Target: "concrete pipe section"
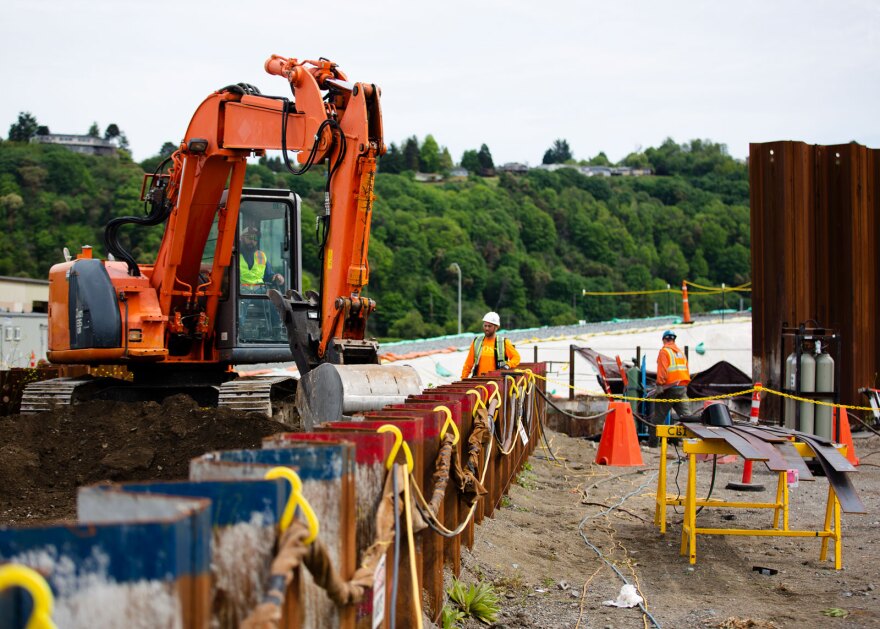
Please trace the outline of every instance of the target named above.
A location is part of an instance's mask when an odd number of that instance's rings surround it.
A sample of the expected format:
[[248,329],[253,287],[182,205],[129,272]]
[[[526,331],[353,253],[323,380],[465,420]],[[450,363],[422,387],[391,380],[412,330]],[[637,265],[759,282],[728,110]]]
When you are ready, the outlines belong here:
[[311,431],[316,425],[324,422],[339,421],[344,415],[371,410],[378,410],[387,405],[402,403],[408,396],[421,393],[421,381],[415,369],[409,366],[375,365],[345,365],[323,364],[311,370],[299,380],[296,396],[296,406],[306,431]]

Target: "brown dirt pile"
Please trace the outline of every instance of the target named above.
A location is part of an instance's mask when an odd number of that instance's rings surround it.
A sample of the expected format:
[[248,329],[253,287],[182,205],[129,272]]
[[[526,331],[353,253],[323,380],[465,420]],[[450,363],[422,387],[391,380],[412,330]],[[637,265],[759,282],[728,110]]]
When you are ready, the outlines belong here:
[[97,401],[36,415],[15,415],[0,417],[0,524],[19,524],[75,518],[76,487],[103,481],[126,481],[187,479],[189,460],[213,449],[259,448],[263,437],[290,429],[283,425],[256,415],[215,408],[200,408],[189,396],[179,395],[167,399],[162,403],[126,403]]

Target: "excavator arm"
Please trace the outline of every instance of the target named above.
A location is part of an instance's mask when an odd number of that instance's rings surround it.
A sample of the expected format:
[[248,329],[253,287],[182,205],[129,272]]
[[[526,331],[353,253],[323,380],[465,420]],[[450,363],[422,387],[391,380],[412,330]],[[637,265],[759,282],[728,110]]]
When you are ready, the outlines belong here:
[[[192,360],[210,356],[212,337],[211,321],[215,322],[225,269],[231,264],[247,157],[268,150],[280,150],[296,152],[302,170],[325,159],[329,170],[323,217],[322,275],[319,301],[294,294],[272,296],[283,316],[301,373],[320,362],[345,362],[346,353],[358,353],[355,362],[377,362],[370,354],[370,344],[363,342],[367,318],[376,304],[361,295],[369,276],[367,257],[377,155],[384,152],[378,88],[369,84],[351,82],[330,60],[302,61],[273,56],[264,65],[268,72],[288,79],[294,100],[261,95],[249,86],[230,86],[212,94],[197,108],[174,160],[166,182],[155,178],[154,185],[164,186],[162,201],[172,207],[156,262],[149,274],[151,286],[156,290],[160,311],[169,318],[167,334],[198,336],[185,358]],[[217,236],[209,282],[200,282],[201,263],[216,214]],[[311,303],[311,319],[291,330],[297,318],[290,315],[291,301],[295,307]],[[195,303],[200,304],[197,318],[190,311]],[[220,198],[228,187],[225,205]],[[189,313],[186,318],[174,316],[179,312]]]

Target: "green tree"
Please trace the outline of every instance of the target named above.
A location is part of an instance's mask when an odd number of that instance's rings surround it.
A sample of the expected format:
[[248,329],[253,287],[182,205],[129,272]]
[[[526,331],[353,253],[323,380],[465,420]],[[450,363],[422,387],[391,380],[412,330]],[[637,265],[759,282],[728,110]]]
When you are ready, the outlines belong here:
[[101,138],[99,127],[97,122],[93,122],[88,131],[87,135],[94,138]]
[[440,152],[438,167],[440,172],[444,174],[448,174],[452,169],[454,165],[451,155],[447,147],[443,146]]
[[460,165],[471,173],[477,173],[480,169],[480,162],[477,151],[473,150],[465,150],[461,159]]
[[638,151],[637,152],[633,152],[627,155],[622,162],[626,166],[633,168],[644,169],[651,168],[651,164],[650,161],[644,152]]
[[106,129],[103,136],[105,140],[111,140],[120,136],[121,132],[119,128],[115,123],[111,123]]
[[36,134],[39,125],[35,117],[30,112],[20,112],[17,121],[10,126],[8,140],[14,142],[29,142],[32,137]]
[[594,166],[611,166],[612,164],[607,156],[604,151],[600,151],[595,157],[591,158],[587,161],[587,165]]
[[485,176],[493,174],[495,168],[491,153],[487,145],[486,144],[482,144],[477,155],[479,166],[480,174]]
[[404,165],[404,158],[402,153],[393,141],[385,154],[379,158],[379,171],[384,173],[393,174],[398,174],[405,170]]
[[658,275],[672,285],[679,285],[683,279],[686,279],[689,270],[687,262],[678,244],[668,240],[662,244],[659,253],[660,257],[658,269]]
[[428,134],[420,149],[419,158],[419,165],[421,172],[430,173],[435,173],[439,172],[439,146],[433,136]]
[[420,150],[418,140],[414,135],[405,141],[402,151],[403,155],[403,170],[419,171]]
[[544,164],[561,164],[573,159],[573,155],[567,141],[563,139],[557,139],[549,149],[544,154],[542,162]]

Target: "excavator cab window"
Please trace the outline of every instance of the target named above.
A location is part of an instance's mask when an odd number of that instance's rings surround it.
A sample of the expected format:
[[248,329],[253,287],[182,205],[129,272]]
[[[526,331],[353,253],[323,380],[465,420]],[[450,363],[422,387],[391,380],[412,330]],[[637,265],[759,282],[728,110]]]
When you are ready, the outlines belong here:
[[271,288],[283,293],[289,288],[298,288],[299,281],[294,275],[295,270],[291,262],[292,245],[290,236],[291,216],[291,206],[288,199],[255,198],[243,196],[240,207],[235,263],[238,277],[238,327],[237,332],[239,344],[287,343],[287,334],[275,308],[267,296],[267,291]]

